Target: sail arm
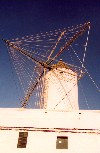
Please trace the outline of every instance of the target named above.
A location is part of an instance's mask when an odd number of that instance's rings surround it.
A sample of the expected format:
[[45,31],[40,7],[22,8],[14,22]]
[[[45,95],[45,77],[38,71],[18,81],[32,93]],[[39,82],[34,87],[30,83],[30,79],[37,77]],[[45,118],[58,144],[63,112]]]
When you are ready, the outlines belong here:
[[51,51],[50,55],[48,57],[47,63],[49,61],[57,46],[59,42],[64,35],[66,31],[66,30],[62,32],[57,41],[55,45]]
[[90,22],[87,22],[89,23],[85,23],[81,28],[80,31],[79,31],[73,35],[74,36],[70,38],[69,41],[67,41],[65,45],[61,48],[57,54],[48,62],[49,64],[53,62],[57,57],[61,55],[61,53],[71,45],[75,40],[85,32],[88,27],[90,27]]
[[28,91],[26,95],[21,102],[22,107],[25,108],[26,108],[27,105],[30,98],[33,93],[33,92],[36,88],[38,84],[44,73],[44,70],[40,75],[36,82],[34,83],[36,84],[32,84]]
[[44,62],[38,60],[31,55],[33,54],[28,53],[28,51],[21,48],[17,46],[13,43],[8,40],[2,39],[9,47],[11,47],[17,51],[18,51],[25,56],[30,59],[37,64],[38,64],[44,67],[49,69],[50,67]]

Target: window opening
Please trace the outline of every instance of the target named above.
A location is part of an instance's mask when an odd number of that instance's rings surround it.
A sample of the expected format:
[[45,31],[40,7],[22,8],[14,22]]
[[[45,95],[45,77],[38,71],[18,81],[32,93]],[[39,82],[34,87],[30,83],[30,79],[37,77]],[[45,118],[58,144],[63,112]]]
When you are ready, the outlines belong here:
[[27,141],[28,133],[29,132],[19,132],[19,136],[18,141],[17,148],[26,148]]
[[56,145],[56,149],[68,149],[68,137],[64,136],[57,136]]

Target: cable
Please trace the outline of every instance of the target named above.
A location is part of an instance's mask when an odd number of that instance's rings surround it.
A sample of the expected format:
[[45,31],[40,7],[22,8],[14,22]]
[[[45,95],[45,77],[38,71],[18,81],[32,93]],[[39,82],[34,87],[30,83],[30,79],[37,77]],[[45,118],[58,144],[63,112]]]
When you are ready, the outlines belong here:
[[[98,86],[93,79],[89,73],[84,65],[83,66],[83,67],[88,75],[90,79],[96,88],[97,88],[98,92],[100,92],[100,90]],[[70,46],[78,59],[81,64],[83,64],[75,50],[74,50],[72,46]]]
[[88,102],[88,101],[84,92],[81,82],[80,81],[80,85],[84,98],[85,98],[85,102],[87,106],[88,110],[90,110],[90,108]]
[[90,25],[89,28],[87,38],[86,40],[84,52],[82,64],[82,68],[85,68],[83,66],[85,59],[87,47],[88,41],[90,30]]

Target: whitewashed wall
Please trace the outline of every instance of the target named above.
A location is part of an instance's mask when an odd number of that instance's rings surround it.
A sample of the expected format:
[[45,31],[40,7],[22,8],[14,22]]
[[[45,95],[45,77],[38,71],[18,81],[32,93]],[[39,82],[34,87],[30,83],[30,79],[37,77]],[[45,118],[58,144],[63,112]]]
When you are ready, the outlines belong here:
[[[100,153],[100,135],[94,134],[78,134],[74,133],[74,134],[61,133],[43,132],[28,132],[27,144],[26,148],[17,148],[18,138],[18,131],[0,131],[0,153]],[[56,144],[57,136],[60,136],[58,135],[64,136],[68,136],[68,149],[56,149]]]
[[[0,109],[0,153],[100,153],[100,111],[88,111],[82,110],[84,111],[64,112],[53,112],[51,111],[45,112],[45,110],[17,109]],[[19,135],[19,130],[17,129],[7,130],[7,126],[8,127],[28,127],[45,128],[49,128],[52,130],[55,128],[76,129],[73,131],[77,131],[75,133],[67,132],[62,132],[59,130],[54,132],[44,131],[46,132],[39,131],[41,132],[32,131],[28,131],[27,145],[26,148],[17,148],[18,139]],[[57,136],[68,136],[68,149],[56,149],[56,144]],[[85,130],[86,133],[82,133],[86,128],[88,130]],[[2,130],[5,126],[6,130]],[[98,131],[98,134],[97,132],[91,133],[94,131]],[[83,129],[83,130],[77,130],[79,129]],[[76,133],[78,132],[82,132],[80,133]]]

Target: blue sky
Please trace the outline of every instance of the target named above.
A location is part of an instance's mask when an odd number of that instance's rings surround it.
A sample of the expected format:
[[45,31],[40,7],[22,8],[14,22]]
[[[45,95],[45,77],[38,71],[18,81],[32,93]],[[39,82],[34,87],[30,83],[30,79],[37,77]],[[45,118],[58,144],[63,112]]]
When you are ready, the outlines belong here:
[[[100,87],[100,1],[94,0],[96,1],[84,0],[86,1],[78,0],[0,0],[0,35],[6,39],[10,39],[41,32],[50,31],[51,29],[62,28],[83,23],[90,21],[91,23],[91,29],[89,37],[89,41],[87,50],[86,61],[85,65],[88,71],[91,75],[95,81],[98,86]],[[21,105],[16,103],[20,102],[19,101],[19,98],[14,80],[17,78],[12,77],[16,74],[15,73],[12,69],[12,65],[10,62],[9,56],[7,51],[7,47],[5,45],[1,40],[0,43],[0,107],[18,107]],[[85,101],[82,97],[82,93],[83,92],[79,91],[79,98],[80,108],[83,109],[89,109],[87,108],[94,109],[100,109],[100,95],[96,88],[95,87],[89,79],[89,78],[84,77],[81,81],[87,101],[88,101],[88,107],[87,105]]]

